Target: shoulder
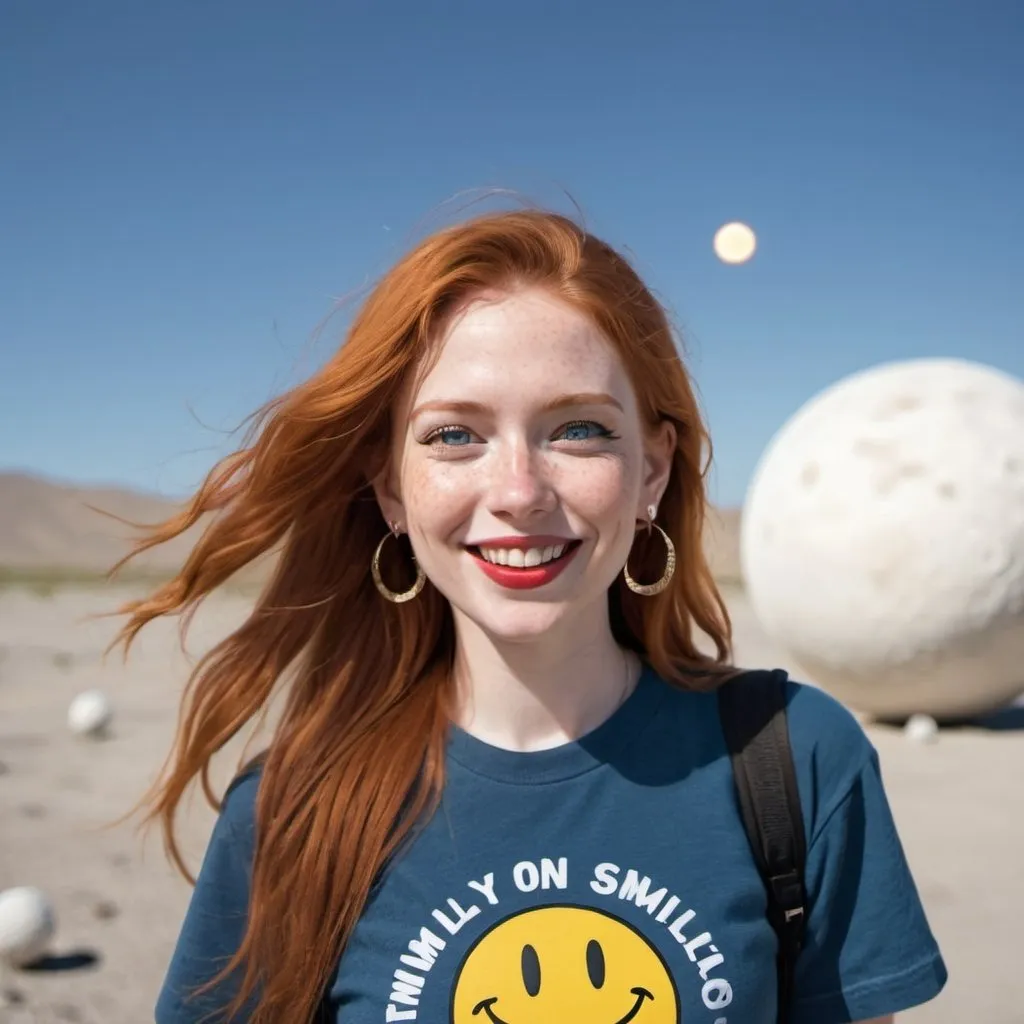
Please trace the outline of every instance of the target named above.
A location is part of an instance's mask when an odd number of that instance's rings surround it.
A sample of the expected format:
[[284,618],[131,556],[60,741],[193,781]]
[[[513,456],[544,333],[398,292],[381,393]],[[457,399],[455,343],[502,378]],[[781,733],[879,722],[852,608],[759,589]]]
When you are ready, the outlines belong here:
[[256,847],[256,807],[261,771],[257,768],[244,768],[230,783],[221,802],[220,810],[213,825],[197,880],[193,900],[203,905],[212,903],[219,906],[242,902],[246,899]]
[[[742,702],[744,686],[758,686],[770,673],[784,679],[787,724],[794,761],[814,762],[818,770],[833,776],[858,773],[874,755],[874,749],[860,722],[848,708],[819,687],[790,678],[783,669],[769,670],[743,670],[733,678],[738,697]],[[717,687],[697,689],[661,680],[662,684],[669,695],[667,706],[680,721],[699,720],[701,727],[707,729],[720,715]]]
[[[845,781],[852,786],[855,777],[875,758],[874,748],[856,716],[835,698],[816,686],[790,678],[784,670],[743,670],[734,677],[734,689],[741,702],[745,685],[755,687],[771,673],[785,680],[786,719],[792,755],[798,769],[804,768],[820,782],[841,789]],[[718,687],[686,685],[686,681],[671,682],[657,676],[662,695],[658,718],[673,734],[680,729],[684,730],[690,743],[696,742],[704,756],[711,759],[728,756],[720,721]]]
[[858,772],[874,755],[874,749],[860,722],[851,710],[818,686],[789,679],[787,683],[787,717],[792,745],[805,757],[813,757],[821,768],[840,774],[848,768]]
[[229,784],[222,800],[211,844],[219,843],[236,847],[243,853],[243,859],[248,859],[255,845],[256,810],[262,766],[255,764],[242,769]]
[[817,686],[792,680],[787,680],[787,722],[794,763],[809,825],[808,841],[813,841],[816,834],[869,776],[874,784],[880,785],[877,753],[863,727],[852,711]]
[[[819,687],[792,679],[783,670],[775,670],[774,674],[784,680],[788,739],[810,839],[856,789],[866,773],[877,776],[877,754],[864,729],[852,711]],[[743,699],[744,685],[756,686],[768,673],[752,672],[749,677],[739,676],[734,683],[739,700]]]
[[254,820],[256,803],[262,772],[262,763],[247,765],[234,777],[227,788],[222,803],[221,814],[240,824],[244,824]]

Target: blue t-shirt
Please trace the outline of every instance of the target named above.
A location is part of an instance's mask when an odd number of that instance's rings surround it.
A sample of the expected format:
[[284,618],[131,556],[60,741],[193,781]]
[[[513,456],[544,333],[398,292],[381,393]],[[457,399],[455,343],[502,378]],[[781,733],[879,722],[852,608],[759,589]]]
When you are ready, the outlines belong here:
[[[457,728],[451,729],[443,804],[415,840],[379,880],[324,996],[324,1019],[349,1024],[560,1024],[571,1019],[603,1024],[773,1024],[776,1011],[775,937],[765,917],[766,898],[740,818],[714,694],[680,691],[646,669],[633,693],[605,723],[578,741],[540,752],[511,752],[490,746]],[[876,753],[853,716],[818,688],[790,683],[788,719],[808,842],[806,943],[798,961],[792,1024],[839,1024],[896,1012],[934,997],[945,984],[946,970],[911,878],[884,793]],[[226,997],[184,1005],[181,994],[208,979],[239,944],[245,923],[258,771],[235,781],[215,827],[158,1005],[157,1024],[193,1022]]]

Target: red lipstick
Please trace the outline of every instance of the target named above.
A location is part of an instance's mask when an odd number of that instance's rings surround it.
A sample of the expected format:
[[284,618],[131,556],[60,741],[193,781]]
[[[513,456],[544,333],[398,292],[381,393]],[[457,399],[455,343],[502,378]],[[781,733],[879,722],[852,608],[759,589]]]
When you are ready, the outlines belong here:
[[467,546],[468,551],[482,571],[493,581],[508,589],[532,589],[545,585],[559,576],[573,558],[580,545],[579,541],[547,536],[513,537],[489,539],[482,547],[526,550],[564,544],[566,548],[560,556],[540,565],[531,567],[517,567],[492,563],[483,558],[477,545]]

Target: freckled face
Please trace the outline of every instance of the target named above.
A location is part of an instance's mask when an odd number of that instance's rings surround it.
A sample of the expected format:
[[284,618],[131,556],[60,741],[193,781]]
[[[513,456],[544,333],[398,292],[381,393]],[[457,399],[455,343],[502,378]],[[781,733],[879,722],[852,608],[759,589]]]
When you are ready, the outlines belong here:
[[[414,390],[404,396],[397,414],[389,482],[377,492],[385,516],[398,521],[408,533],[418,562],[430,580],[451,602],[457,618],[464,615],[492,636],[523,640],[567,623],[578,626],[580,615],[606,615],[606,592],[626,561],[638,519],[646,519],[646,505],[659,502],[667,477],[673,436],[666,427],[655,440],[645,435],[630,380],[615,349],[582,313],[537,289],[473,301],[452,320],[440,341],[439,357]],[[509,539],[536,540],[530,560],[546,559],[531,572],[516,571],[519,557],[508,545]],[[563,557],[554,557],[562,541]]]

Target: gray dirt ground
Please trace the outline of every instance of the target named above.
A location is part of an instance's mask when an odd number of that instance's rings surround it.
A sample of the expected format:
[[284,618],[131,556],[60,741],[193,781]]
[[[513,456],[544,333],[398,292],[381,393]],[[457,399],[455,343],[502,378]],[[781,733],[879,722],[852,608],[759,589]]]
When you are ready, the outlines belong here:
[[[132,806],[157,772],[173,731],[177,701],[187,670],[171,626],[159,625],[143,635],[126,668],[115,654],[104,668],[98,658],[112,631],[112,620],[82,621],[83,616],[109,608],[112,593],[68,589],[43,598],[21,590],[0,591],[0,887],[35,884],[51,893],[60,919],[55,954],[96,961],[59,971],[0,973],[0,1021],[4,1024],[132,1024],[152,1020],[152,1008],[189,895],[187,885],[166,865],[157,833],[144,844],[129,825],[102,827]],[[909,860],[950,969],[951,981],[938,1001],[900,1016],[904,1024],[1024,1024],[1021,922],[1024,917],[1024,820],[1020,796],[1024,759],[1024,709],[1001,720],[1010,727],[944,730],[935,746],[910,745],[896,729],[867,726],[880,752],[889,792]],[[66,705],[77,692],[97,685],[117,704],[113,737],[101,743],[77,741],[65,728]],[[737,636],[737,659],[742,665],[789,665],[763,636],[741,594],[730,595]],[[243,599],[224,595],[211,601],[195,622],[189,649],[198,653],[245,616]],[[198,865],[213,816],[198,797],[183,823],[190,864]],[[227,782],[239,754],[236,747],[219,763],[217,779]]]

